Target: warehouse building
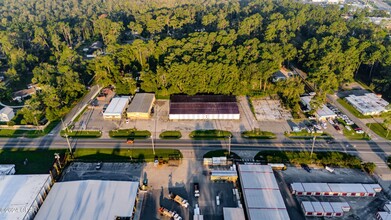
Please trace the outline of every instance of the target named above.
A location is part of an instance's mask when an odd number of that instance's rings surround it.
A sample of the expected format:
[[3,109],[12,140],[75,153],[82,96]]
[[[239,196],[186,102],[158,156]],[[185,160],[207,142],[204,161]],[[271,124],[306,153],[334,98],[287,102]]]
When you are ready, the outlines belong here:
[[377,212],[376,217],[377,220],[390,220],[391,218],[391,206],[390,202],[389,202],[385,204],[383,208],[384,210],[385,211],[381,211]]
[[49,191],[52,184],[52,177],[48,174],[46,175],[7,175],[1,176],[0,185],[0,219],[5,220],[27,220],[34,219],[35,214],[45,199],[47,192]]
[[135,208],[136,199],[138,192],[139,182],[118,181],[84,180],[80,181],[60,182],[55,184],[47,197],[45,202],[40,209],[36,216],[35,220],[59,219],[64,220],[87,219],[101,220],[116,219],[132,219]]
[[360,96],[350,95],[347,97],[345,97],[346,101],[351,105],[357,110],[364,115],[378,115],[384,112],[386,112],[390,110],[388,107],[389,103],[380,97],[373,93],[367,93],[365,94]]
[[340,217],[344,215],[344,212],[349,212],[351,207],[350,207],[348,203],[344,202],[318,202],[302,201],[301,204],[302,209],[305,214],[305,216],[310,216],[323,217],[321,216],[330,217]]
[[292,183],[291,185],[292,193],[299,196],[311,195],[312,196],[340,196],[363,197],[367,196],[371,197],[375,197],[376,193],[381,191],[382,189],[379,184],[359,184],[352,183],[354,184],[344,183]]
[[271,167],[267,165],[238,165],[239,176],[242,190],[247,219],[252,220],[264,219],[285,220],[290,219],[276,180]]
[[103,118],[106,119],[121,119],[124,112],[127,106],[130,99],[130,97],[128,96],[124,96],[120,97],[117,97],[113,98],[103,114]]
[[[325,121],[328,119],[335,119],[337,116],[333,111],[326,106],[327,105],[322,104],[322,105],[315,113],[315,117],[320,121]],[[310,103],[313,97],[314,96],[302,96],[304,97],[300,97],[301,101],[304,106],[306,106],[307,110],[310,111],[311,109]]]
[[193,96],[181,95],[175,95],[171,97],[170,103],[169,118],[171,120],[206,120],[210,119],[227,120],[239,120],[240,116],[239,109],[236,100],[235,96],[217,95],[197,95]]
[[245,219],[244,212],[243,208],[239,208],[223,207],[223,212],[224,220],[240,220]]
[[137,93],[134,97],[127,110],[127,118],[132,119],[146,119],[150,118],[153,105],[155,101],[155,95],[152,93]]

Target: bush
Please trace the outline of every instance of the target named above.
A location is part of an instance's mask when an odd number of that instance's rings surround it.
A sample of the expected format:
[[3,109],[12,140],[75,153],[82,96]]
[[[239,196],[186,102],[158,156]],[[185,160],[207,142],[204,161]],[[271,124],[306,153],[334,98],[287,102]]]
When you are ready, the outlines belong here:
[[233,136],[231,132],[222,130],[194,130],[196,131],[192,131],[189,135],[190,138],[201,139],[211,139],[226,138],[231,137]]
[[109,136],[114,138],[116,137],[121,138],[125,137],[128,138],[143,139],[151,137],[151,132],[150,132],[146,130],[128,129],[120,129],[118,130],[113,130],[109,131]]
[[176,131],[174,130],[172,131],[165,131],[163,132],[158,136],[162,139],[180,139],[182,136],[180,131]]
[[249,131],[245,131],[241,134],[243,138],[247,138],[262,139],[272,139],[276,138],[275,134],[271,132],[266,131],[262,131],[258,129],[256,129]]
[[7,124],[9,126],[14,126],[15,124],[15,122],[13,121],[8,121]]
[[376,168],[376,165],[372,162],[365,162],[367,163],[363,163],[362,166],[363,169],[370,174],[373,174]]

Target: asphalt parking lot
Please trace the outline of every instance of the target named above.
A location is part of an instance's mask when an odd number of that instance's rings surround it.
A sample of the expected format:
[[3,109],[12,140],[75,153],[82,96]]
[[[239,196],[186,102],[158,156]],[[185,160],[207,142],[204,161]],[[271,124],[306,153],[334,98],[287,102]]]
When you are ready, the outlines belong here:
[[345,213],[343,217],[337,219],[353,219],[360,220],[358,219],[367,220],[376,219],[375,215],[379,208],[381,208],[387,200],[383,192],[379,193],[374,197],[343,197],[313,196],[295,196],[290,193],[289,188],[290,183],[295,182],[309,182],[342,183],[375,183],[374,179],[366,173],[359,170],[342,168],[335,168],[335,172],[331,173],[324,169],[312,169],[311,173],[308,172],[301,168],[292,167],[288,167],[288,169],[284,171],[277,171],[275,172],[277,180],[280,186],[280,189],[286,204],[291,219],[321,219],[314,217],[309,217],[305,218],[302,210],[300,206],[301,201],[339,202],[346,202],[351,206],[351,210],[349,212]]

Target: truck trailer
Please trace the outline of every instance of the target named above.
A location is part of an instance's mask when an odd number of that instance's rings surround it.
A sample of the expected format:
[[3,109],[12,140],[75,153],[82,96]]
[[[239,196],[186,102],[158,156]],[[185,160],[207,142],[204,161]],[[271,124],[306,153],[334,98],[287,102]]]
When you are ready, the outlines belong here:
[[189,204],[188,201],[184,199],[178,195],[174,194],[175,193],[170,192],[169,197],[170,195],[170,198],[174,200],[174,201],[178,203],[182,206],[186,208],[188,208]]

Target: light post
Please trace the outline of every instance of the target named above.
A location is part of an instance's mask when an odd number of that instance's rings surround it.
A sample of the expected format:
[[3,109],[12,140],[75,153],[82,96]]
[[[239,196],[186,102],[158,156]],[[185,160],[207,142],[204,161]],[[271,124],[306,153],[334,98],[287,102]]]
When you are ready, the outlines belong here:
[[231,147],[231,140],[232,136],[230,134],[228,138],[229,138],[228,148],[229,154],[228,154],[230,157]]
[[316,137],[316,135],[314,135],[312,145],[310,156],[310,159],[312,159],[312,156],[314,148]]

